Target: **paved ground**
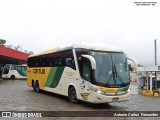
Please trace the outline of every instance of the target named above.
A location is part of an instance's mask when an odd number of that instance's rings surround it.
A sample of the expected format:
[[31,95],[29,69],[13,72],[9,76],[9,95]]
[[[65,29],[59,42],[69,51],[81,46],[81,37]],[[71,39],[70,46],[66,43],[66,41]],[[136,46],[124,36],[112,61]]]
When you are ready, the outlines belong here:
[[[17,111],[15,110],[22,111],[160,111],[160,97],[149,97],[138,94],[137,89],[136,91],[137,87],[136,83],[132,83],[131,89],[131,93],[132,93],[130,101],[119,103],[112,103],[99,105],[95,105],[81,102],[80,104],[73,104],[69,102],[67,97],[65,97],[51,93],[45,92],[38,93],[34,92],[31,88],[26,85],[26,80],[0,80],[0,111]],[[80,118],[70,117],[66,119],[71,119],[77,120],[81,119],[83,118]],[[128,118],[123,118],[124,119],[138,119],[136,118],[138,117],[132,117]],[[117,118],[113,118],[113,120],[116,119],[121,120],[122,118],[123,117],[115,117]],[[64,118],[59,117],[55,119],[64,119],[66,118]],[[98,118],[99,119],[108,119],[103,117],[102,118]],[[139,119],[145,119],[143,118],[138,118]],[[90,118],[86,118],[84,119],[88,119]],[[148,118],[146,119],[150,119],[152,118]],[[94,118],[94,119],[98,119],[96,118]],[[158,118],[153,118],[156,119]]]

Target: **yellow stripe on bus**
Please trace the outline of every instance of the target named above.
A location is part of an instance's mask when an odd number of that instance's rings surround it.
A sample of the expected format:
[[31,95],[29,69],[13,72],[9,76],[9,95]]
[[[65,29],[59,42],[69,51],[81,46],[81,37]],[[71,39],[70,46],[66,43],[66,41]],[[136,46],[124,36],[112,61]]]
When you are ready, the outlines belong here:
[[115,92],[119,89],[117,88],[108,88],[99,86],[99,89],[103,92]]

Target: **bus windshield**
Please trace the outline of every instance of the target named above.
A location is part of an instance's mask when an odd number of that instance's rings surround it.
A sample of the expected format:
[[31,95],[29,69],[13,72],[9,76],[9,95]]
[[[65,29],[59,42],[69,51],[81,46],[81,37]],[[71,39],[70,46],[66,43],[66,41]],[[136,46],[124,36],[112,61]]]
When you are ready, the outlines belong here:
[[123,85],[130,82],[129,75],[129,71],[126,56],[124,53],[120,52],[118,53],[117,51],[116,53],[112,52],[99,52],[91,51],[90,54],[95,58],[96,62],[96,68],[94,72],[94,79],[96,83],[98,83],[113,87],[117,87],[118,86]]

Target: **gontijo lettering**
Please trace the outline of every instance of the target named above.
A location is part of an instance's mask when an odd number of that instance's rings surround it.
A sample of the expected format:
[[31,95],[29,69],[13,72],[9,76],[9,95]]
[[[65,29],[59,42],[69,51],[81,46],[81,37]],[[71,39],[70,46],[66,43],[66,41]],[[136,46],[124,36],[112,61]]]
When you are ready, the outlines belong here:
[[33,69],[33,73],[36,74],[45,74],[45,69]]

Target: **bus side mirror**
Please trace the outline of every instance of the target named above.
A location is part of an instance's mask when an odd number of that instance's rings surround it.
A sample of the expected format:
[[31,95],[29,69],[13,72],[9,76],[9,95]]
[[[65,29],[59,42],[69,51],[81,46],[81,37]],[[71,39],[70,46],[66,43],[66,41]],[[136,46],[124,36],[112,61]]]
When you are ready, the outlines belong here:
[[138,64],[137,60],[136,60],[133,58],[127,57],[127,60],[129,60],[133,62],[134,64],[134,65],[133,69],[136,70],[138,69]]
[[88,55],[80,55],[83,57],[89,59],[89,60],[91,63],[91,65],[92,69],[96,69],[96,62],[94,58],[92,56]]

